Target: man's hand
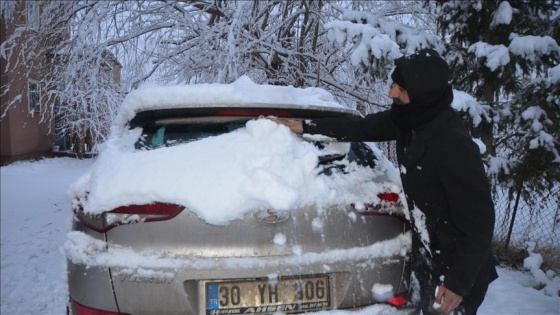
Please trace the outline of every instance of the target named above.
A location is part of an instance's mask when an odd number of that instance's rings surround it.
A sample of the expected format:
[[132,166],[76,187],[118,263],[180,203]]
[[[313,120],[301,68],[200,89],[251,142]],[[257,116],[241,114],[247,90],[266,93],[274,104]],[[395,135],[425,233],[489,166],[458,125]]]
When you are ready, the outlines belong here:
[[436,293],[434,306],[433,306],[436,311],[447,315],[454,311],[459,305],[463,301],[463,297],[442,286],[438,286]]
[[294,120],[282,118],[271,118],[271,120],[277,123],[285,126],[289,128],[293,133],[298,134],[302,134],[303,132],[303,123],[299,120]]

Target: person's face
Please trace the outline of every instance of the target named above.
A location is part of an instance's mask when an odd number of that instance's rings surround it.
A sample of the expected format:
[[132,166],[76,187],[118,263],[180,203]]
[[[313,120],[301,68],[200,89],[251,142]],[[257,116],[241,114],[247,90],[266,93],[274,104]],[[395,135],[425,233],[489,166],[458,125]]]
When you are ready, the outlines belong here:
[[389,97],[392,98],[394,103],[402,105],[409,104],[410,102],[409,95],[408,97],[408,92],[397,84],[393,83],[389,92]]

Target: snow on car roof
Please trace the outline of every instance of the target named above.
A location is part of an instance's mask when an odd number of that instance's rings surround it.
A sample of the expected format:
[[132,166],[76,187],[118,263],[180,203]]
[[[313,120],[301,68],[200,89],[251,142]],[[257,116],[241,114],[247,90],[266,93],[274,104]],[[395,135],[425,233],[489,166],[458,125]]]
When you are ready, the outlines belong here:
[[131,92],[125,99],[116,123],[122,126],[132,119],[138,112],[149,110],[166,109],[182,107],[217,106],[245,106],[249,104],[290,106],[314,108],[321,107],[344,112],[357,112],[338,103],[330,93],[321,88],[310,87],[306,88],[297,88],[290,86],[258,85],[245,75],[230,84],[203,84],[168,86],[146,86]]

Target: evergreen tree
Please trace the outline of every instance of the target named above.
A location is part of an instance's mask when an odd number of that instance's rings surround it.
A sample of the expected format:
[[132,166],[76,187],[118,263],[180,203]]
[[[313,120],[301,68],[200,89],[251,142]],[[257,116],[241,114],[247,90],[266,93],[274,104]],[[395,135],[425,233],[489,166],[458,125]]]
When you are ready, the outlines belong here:
[[560,48],[558,44],[560,20],[559,4],[553,0],[540,1],[520,0],[503,1],[499,0],[477,1],[447,1],[437,0],[438,29],[446,42],[447,58],[450,64],[454,86],[474,95],[480,103],[489,105],[490,118],[472,126],[473,137],[481,138],[487,149],[486,154],[490,169],[499,180],[509,186],[529,185],[532,191],[540,191],[558,182],[560,163],[560,138],[558,121],[560,113],[558,66],[560,59]]

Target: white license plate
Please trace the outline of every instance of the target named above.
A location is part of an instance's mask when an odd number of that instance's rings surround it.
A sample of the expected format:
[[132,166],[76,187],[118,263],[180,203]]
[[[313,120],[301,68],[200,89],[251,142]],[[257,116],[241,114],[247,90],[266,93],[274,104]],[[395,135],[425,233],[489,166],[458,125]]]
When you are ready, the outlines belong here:
[[266,279],[206,282],[206,315],[257,313],[270,313],[278,311],[288,312],[293,311],[331,309],[329,281],[328,275],[312,275],[314,276],[282,277],[273,281]]

